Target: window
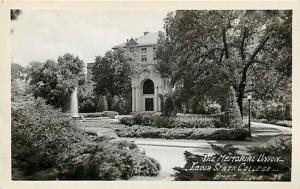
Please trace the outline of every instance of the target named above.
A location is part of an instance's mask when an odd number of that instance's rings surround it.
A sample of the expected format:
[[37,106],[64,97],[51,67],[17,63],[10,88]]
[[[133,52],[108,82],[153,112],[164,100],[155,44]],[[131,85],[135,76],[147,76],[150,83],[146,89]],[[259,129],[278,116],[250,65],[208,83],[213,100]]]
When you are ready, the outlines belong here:
[[153,61],[156,61],[157,60],[156,55],[157,54],[153,54]]
[[156,51],[156,47],[153,47],[153,51]]
[[148,79],[144,82],[143,87],[143,94],[154,94],[154,84],[152,80]]
[[142,55],[141,57],[141,61],[144,61],[142,62],[147,61],[147,56],[146,55]]
[[142,52],[146,52],[147,50],[148,49],[144,47],[142,48],[141,49]]

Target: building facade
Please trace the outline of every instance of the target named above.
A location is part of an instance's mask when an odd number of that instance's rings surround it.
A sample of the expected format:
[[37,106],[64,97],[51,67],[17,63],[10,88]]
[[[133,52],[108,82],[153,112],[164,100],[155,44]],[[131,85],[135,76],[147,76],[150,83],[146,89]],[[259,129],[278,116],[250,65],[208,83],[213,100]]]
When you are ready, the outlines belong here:
[[[168,92],[169,88],[166,80],[162,78],[159,72],[157,71],[155,66],[157,62],[156,55],[155,55],[157,44],[158,37],[158,33],[154,33],[144,32],[143,36],[136,38],[127,39],[127,41],[118,45],[113,47],[112,49],[117,50],[115,49],[123,48],[134,54],[136,58],[135,66],[137,67],[136,71],[137,70],[131,78],[132,94],[132,112],[151,111],[161,111],[161,105],[162,95]],[[88,73],[93,65],[90,62],[88,65]]]

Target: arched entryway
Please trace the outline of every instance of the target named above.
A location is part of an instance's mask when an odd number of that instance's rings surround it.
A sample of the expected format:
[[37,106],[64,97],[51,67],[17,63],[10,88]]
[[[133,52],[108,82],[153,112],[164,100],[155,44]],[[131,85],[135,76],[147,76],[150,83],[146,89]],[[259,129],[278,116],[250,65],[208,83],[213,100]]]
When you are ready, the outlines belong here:
[[144,90],[142,90],[144,109],[146,111],[154,111],[154,82],[150,79],[146,79],[142,84],[142,89]]

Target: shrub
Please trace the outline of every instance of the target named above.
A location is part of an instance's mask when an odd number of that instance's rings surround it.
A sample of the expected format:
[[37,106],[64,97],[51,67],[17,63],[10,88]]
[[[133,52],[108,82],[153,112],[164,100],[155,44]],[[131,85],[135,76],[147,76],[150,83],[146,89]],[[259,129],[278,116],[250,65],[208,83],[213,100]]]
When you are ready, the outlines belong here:
[[192,104],[192,113],[195,114],[205,114],[208,110],[208,106],[206,98],[201,98],[195,97],[194,99],[193,97]]
[[93,113],[80,113],[80,115],[84,116],[86,118],[103,117],[103,112],[95,112]]
[[217,114],[221,112],[221,106],[219,104],[215,103],[210,103],[207,108],[207,112],[205,113],[210,114]]
[[105,117],[109,117],[113,119],[115,118],[115,116],[119,115],[119,113],[114,111],[105,111],[101,114]]
[[130,126],[134,125],[135,121],[134,123],[134,118],[132,117],[123,117],[120,119],[120,123],[126,125]]
[[151,176],[155,176],[159,173],[160,167],[158,162],[146,156],[138,150],[137,146],[124,141],[120,142],[112,142],[107,138],[104,137],[90,136],[82,132],[71,126],[69,119],[60,111],[50,106],[45,104],[45,100],[38,99],[37,100],[26,102],[26,104],[18,106],[12,106],[12,178],[21,180],[57,180],[70,180],[74,179],[103,180],[126,179],[136,175]]
[[156,117],[154,120],[153,126],[155,127],[162,128],[174,128],[174,123],[175,123],[174,119],[167,117]]
[[190,116],[188,117],[179,117],[174,119],[175,121],[175,128],[179,127],[180,128],[213,128],[215,127],[214,123],[213,118],[201,117],[194,116]]
[[95,112],[96,110],[95,101],[94,97],[81,97],[83,98],[79,98],[79,112]]
[[159,163],[155,160],[146,156],[139,152],[137,146],[131,146],[126,142],[122,141],[122,143],[111,143],[104,138],[89,144],[75,144],[74,146],[70,146],[68,150],[61,156],[60,162],[62,162],[59,167],[61,180],[109,180],[124,179],[126,180],[133,176],[154,176],[158,175],[160,168]]
[[268,101],[265,105],[264,113],[267,120],[284,120],[285,118],[285,107],[283,103],[272,101]]
[[105,111],[109,110],[108,109],[107,101],[106,96],[100,95],[97,100],[96,111],[100,112]]
[[216,130],[215,132],[208,136],[206,138],[210,140],[243,140],[251,134],[246,130],[244,129],[235,129],[231,130],[223,129],[219,129],[221,130]]
[[114,95],[111,102],[111,110],[114,111],[120,112],[119,111],[119,102],[120,100],[118,96],[116,95]]
[[46,104],[44,100],[39,98],[28,102],[22,106],[12,107],[12,159],[14,159],[15,164],[13,164],[13,168],[20,170],[26,177],[31,176],[38,172],[53,169],[56,164],[57,157],[67,145],[70,140],[69,138],[76,138],[79,132],[70,126],[69,120],[65,117],[63,113]]
[[144,126],[134,125],[130,127],[124,126],[118,126],[115,130],[120,137],[124,137],[147,138],[154,138],[177,139],[201,139],[224,140],[243,140],[250,135],[248,133],[246,130],[238,129],[226,129],[204,128],[179,128],[175,129],[171,128],[159,128],[148,126]]
[[163,109],[162,112],[162,116],[169,117],[177,116],[176,115],[176,111],[173,98],[171,94],[169,94],[164,101]]
[[140,112],[133,115],[134,120],[134,124],[143,125],[148,126],[153,125],[154,122],[154,118],[157,117],[158,117],[158,115],[154,113],[142,112]]
[[230,87],[228,93],[228,95],[226,105],[224,118],[225,126],[229,128],[242,128],[243,126],[243,122],[238,105],[236,99],[236,95],[234,90],[233,87]]
[[292,121],[288,120],[283,120],[281,121],[276,121],[276,123],[274,124],[287,127],[292,127]]
[[[270,166],[272,167],[271,171],[247,171],[234,169],[234,166],[237,166],[237,162],[231,161],[204,161],[204,155],[200,155],[191,153],[187,151],[184,153],[186,164],[182,167],[173,167],[176,172],[174,176],[176,181],[201,181],[199,180],[208,181],[216,181],[220,180],[222,181],[226,180],[224,177],[229,178],[227,180],[236,181],[249,181],[249,177],[254,181],[291,181],[291,149],[292,151],[291,138],[288,136],[283,137],[285,138],[272,139],[263,146],[256,146],[248,148],[248,154],[253,157],[257,157],[263,154],[267,157],[280,157],[282,161],[276,162],[240,161],[238,164],[246,163],[247,167],[266,167]],[[212,158],[218,159],[218,157],[226,155],[230,155],[232,157],[241,157],[242,155],[237,153],[238,148],[236,148],[231,145],[218,146],[210,144],[214,151]],[[221,164],[221,166],[229,168],[230,166],[232,169],[228,171],[215,170],[216,164]],[[208,166],[212,167],[211,169],[207,168],[205,171],[197,170],[196,168],[190,169],[195,165],[199,167]],[[217,177],[220,173],[223,177]],[[276,172],[272,170],[277,170]]]

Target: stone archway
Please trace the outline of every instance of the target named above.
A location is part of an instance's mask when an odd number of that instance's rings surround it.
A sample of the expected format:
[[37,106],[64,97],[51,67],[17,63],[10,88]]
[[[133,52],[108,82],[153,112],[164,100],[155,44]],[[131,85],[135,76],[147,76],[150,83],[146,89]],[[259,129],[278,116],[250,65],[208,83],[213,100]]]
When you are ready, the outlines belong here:
[[142,93],[142,104],[143,108],[141,108],[145,111],[154,111],[154,108],[155,92],[154,82],[150,79],[146,79],[141,83]]

